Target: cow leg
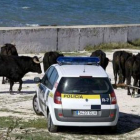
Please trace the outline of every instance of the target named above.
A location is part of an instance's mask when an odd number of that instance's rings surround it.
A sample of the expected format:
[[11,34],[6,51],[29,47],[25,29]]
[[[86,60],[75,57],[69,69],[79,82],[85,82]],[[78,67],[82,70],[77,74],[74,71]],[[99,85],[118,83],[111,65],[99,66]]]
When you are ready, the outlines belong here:
[[9,80],[6,76],[6,83],[9,83]]
[[121,71],[119,71],[119,79],[118,84],[123,83],[123,76]]
[[4,78],[3,76],[2,83],[3,84],[5,84]]
[[125,77],[126,79],[125,73],[124,71],[123,78],[123,84],[125,81]]
[[117,65],[116,67],[114,63],[113,66],[113,70],[114,74],[115,86],[117,82],[117,78],[119,71],[119,67]]
[[[138,78],[135,78],[134,81],[133,86],[137,86],[138,80]],[[135,94],[135,89],[133,87],[132,96],[133,98]]]
[[12,90],[14,83],[11,79],[10,81],[10,94],[12,94]]
[[115,84],[116,86],[117,78],[117,71],[114,70],[114,76]]
[[[138,87],[140,88],[140,79],[138,82]],[[139,88],[138,90],[138,94],[140,94],[140,90]]]
[[[128,85],[132,84],[131,83],[131,76],[129,76],[128,78],[127,76],[126,83]],[[128,88],[127,86],[127,95],[131,95],[130,90],[129,86]]]
[[21,91],[22,87],[22,85],[23,81],[21,79],[19,82],[19,87],[18,91]]
[[9,81],[9,80],[6,76],[6,80],[5,77],[3,77],[2,84],[8,83]]

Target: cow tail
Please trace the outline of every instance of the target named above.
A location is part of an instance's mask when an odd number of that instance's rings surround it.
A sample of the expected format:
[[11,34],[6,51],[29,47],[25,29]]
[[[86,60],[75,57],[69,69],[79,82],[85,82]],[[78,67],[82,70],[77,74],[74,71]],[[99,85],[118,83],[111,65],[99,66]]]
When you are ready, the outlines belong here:
[[113,54],[113,61],[112,62],[113,68],[114,78],[115,76],[115,61],[114,63],[115,59],[114,57],[115,57]]
[[136,60],[136,56],[134,55],[133,54],[132,66],[131,75],[135,74],[133,73],[134,71],[133,67]]

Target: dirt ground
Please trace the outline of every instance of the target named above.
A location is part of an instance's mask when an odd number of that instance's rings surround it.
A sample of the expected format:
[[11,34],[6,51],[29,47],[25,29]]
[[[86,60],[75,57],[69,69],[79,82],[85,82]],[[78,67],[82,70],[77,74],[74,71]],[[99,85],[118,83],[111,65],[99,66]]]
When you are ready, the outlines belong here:
[[[32,129],[37,133],[41,132],[39,131],[43,131],[47,134],[50,135],[48,139],[55,139],[53,138],[58,137],[61,139],[99,139],[97,140],[104,139],[102,140],[107,139],[105,140],[112,139],[139,139],[140,135],[140,98],[131,98],[133,97],[127,95],[126,89],[123,89],[119,88],[114,90],[116,94],[120,112],[119,123],[117,132],[114,134],[112,134],[105,128],[81,127],[62,127],[59,133],[53,134],[49,133],[46,126],[46,129]],[[27,73],[23,79],[23,87],[21,92],[19,94],[17,91],[19,84],[17,83],[16,82],[13,88],[15,95],[10,95],[9,92],[9,84],[5,84],[5,85],[1,84],[2,78],[0,78],[0,117],[7,117],[12,116],[17,118],[21,118],[26,120],[30,119],[41,118],[35,114],[33,110],[32,103],[32,99],[35,93],[36,85],[33,81],[34,77],[36,76],[43,77],[43,72],[42,74],[32,73]],[[115,84],[114,83],[114,78],[112,66],[112,63],[109,63],[109,64],[106,71],[109,76],[111,79],[111,83]],[[107,52],[106,53],[108,58],[112,59],[112,55],[115,50]],[[138,50],[126,50],[132,52],[137,55]],[[38,55],[43,56],[43,53]],[[0,132],[3,131],[0,128]],[[33,56],[31,55],[29,54],[29,56]]]

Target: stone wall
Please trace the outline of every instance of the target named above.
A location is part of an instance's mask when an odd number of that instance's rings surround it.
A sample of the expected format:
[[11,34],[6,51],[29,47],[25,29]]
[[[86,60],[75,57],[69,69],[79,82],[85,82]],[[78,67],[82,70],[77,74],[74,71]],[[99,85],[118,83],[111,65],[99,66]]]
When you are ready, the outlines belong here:
[[119,42],[125,42],[134,40],[140,38],[140,25],[133,25],[130,24],[126,25],[112,25],[92,26],[94,25],[88,26],[56,26],[31,27],[0,27],[0,44],[1,46],[5,44],[6,43],[15,43],[17,48],[18,53],[43,53],[47,51],[61,51],[65,52],[74,51],[80,51],[84,50],[85,46],[90,45],[94,46],[102,43]]

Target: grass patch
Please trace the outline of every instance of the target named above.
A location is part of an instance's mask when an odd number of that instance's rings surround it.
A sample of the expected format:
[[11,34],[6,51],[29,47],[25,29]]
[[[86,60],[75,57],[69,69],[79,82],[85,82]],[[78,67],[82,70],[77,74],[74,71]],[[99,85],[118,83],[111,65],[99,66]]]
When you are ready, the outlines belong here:
[[44,119],[46,118],[40,118],[32,120],[23,120],[18,118],[12,117],[0,117],[0,128],[6,128],[13,124],[16,120],[17,121],[19,126],[23,128],[39,128],[46,129],[47,127],[46,122],[48,122]]
[[20,124],[21,124],[23,128],[27,128],[31,127],[39,129],[47,129],[47,120],[43,117],[44,118],[40,118],[32,120],[28,120],[27,122],[23,121],[20,122]]
[[129,41],[128,42],[134,46],[136,46],[140,48],[140,39],[135,39],[137,40]]
[[19,134],[14,135],[14,137],[19,139],[26,140],[61,140],[65,138],[63,136],[59,136],[58,134],[58,136],[52,135],[48,132],[46,130],[45,132],[41,131],[42,132],[36,132],[38,133],[32,132],[28,133],[30,132],[23,134],[25,135],[21,134],[23,135]]
[[46,119],[44,118],[40,118],[32,120],[26,120],[28,121],[19,118],[9,117],[0,117],[0,139],[4,139],[6,140],[11,139],[34,140],[60,140],[64,138],[63,136],[53,135],[47,131]]
[[89,51],[89,52],[99,49],[106,51],[108,51],[114,49],[140,49],[140,45],[139,47],[129,43],[103,43],[105,44],[95,45],[97,46],[88,45],[85,47],[85,51]]
[[98,49],[105,51],[105,52],[108,51],[112,51],[114,49],[140,49],[140,39],[137,39],[133,41],[128,41],[128,43],[103,43],[98,45],[92,46],[94,45],[89,45],[85,46],[84,51],[67,52],[62,52],[56,51],[59,53],[63,53],[65,57],[66,56],[89,56],[89,52],[90,53],[96,50],[100,50]]
[[0,117],[0,128],[5,128],[6,126],[6,128],[13,124],[14,118],[12,117]]
[[87,56],[88,54],[88,52],[64,52],[64,54],[63,52],[64,56]]

